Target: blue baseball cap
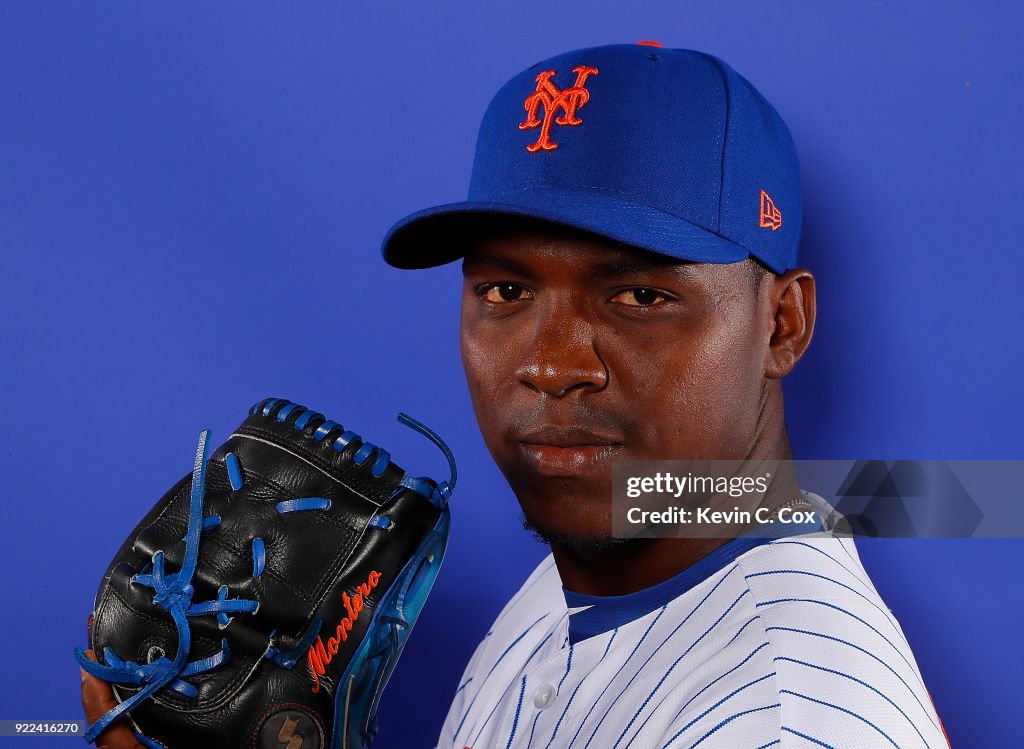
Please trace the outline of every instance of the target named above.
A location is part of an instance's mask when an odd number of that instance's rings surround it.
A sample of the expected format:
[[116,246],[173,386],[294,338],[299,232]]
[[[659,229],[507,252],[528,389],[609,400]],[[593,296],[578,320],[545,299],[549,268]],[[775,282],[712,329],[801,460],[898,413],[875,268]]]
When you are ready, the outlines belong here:
[[386,234],[382,249],[385,260],[398,268],[427,268],[462,258],[474,239],[474,230],[495,214],[539,219],[568,226],[680,260],[711,263],[734,263],[753,256],[777,273],[795,267],[802,220],[802,199],[797,158],[790,133],[778,113],[752,85],[721,60],[698,51],[663,48],[652,42],[580,49],[539,62],[506,83],[489,104],[481,124],[467,200],[419,211],[399,221]]

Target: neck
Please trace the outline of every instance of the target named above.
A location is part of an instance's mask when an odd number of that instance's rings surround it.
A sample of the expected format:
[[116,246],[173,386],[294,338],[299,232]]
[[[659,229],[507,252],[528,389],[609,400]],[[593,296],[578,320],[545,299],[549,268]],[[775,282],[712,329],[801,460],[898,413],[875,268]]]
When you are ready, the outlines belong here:
[[[624,595],[655,585],[680,573],[731,539],[727,538],[657,538],[637,540],[603,546],[578,546],[562,543],[551,543],[552,554],[564,586],[574,592],[592,595]],[[777,381],[770,381],[762,398],[758,426],[747,452],[746,460],[790,460],[792,455],[783,415],[781,384]],[[784,472],[772,479],[761,506],[775,508],[800,493],[791,472]]]

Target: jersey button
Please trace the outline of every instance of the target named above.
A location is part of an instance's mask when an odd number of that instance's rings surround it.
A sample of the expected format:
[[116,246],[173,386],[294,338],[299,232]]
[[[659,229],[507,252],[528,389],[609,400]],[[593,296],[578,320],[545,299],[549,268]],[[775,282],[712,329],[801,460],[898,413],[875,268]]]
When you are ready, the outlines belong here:
[[534,705],[538,710],[542,710],[548,707],[553,701],[556,694],[556,689],[550,684],[545,684],[538,688],[534,694]]

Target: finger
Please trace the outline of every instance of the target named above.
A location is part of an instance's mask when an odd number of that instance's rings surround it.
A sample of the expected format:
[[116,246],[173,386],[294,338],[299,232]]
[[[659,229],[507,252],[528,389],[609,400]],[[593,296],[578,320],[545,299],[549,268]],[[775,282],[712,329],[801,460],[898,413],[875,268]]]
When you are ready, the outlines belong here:
[[[107,712],[117,706],[118,702],[109,683],[89,674],[82,669],[81,674],[82,681],[81,696],[83,708],[90,724],[94,723]],[[126,723],[122,721],[117,721],[105,730],[97,740],[97,749],[143,749]],[[96,661],[93,651],[89,650],[84,652],[90,660]]]

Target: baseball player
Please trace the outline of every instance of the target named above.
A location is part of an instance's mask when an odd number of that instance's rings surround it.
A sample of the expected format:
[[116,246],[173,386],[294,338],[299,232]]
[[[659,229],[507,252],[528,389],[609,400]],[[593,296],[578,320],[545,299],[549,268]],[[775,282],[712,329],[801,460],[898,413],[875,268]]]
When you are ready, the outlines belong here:
[[[552,550],[502,611],[465,669],[437,744],[443,748],[681,749],[685,747],[944,747],[948,744],[908,643],[862,566],[852,541],[826,533],[769,538],[617,540],[610,535],[611,468],[614,461],[673,458],[762,460],[789,458],[781,385],[811,341],[815,315],[815,279],[796,263],[802,216],[800,182],[793,142],[781,117],[753,86],[723,62],[705,54],[645,42],[572,51],[538,63],[510,80],[491,101],[480,129],[468,201],[418,212],[395,225],[384,241],[384,257],[396,267],[421,268],[463,258],[462,353],[472,399],[484,440],[522,505],[526,522]],[[774,505],[803,502],[828,515],[821,499],[779,486]]]
[[[571,51],[541,62],[511,79],[494,97],[481,124],[468,201],[421,211],[396,224],[384,238],[384,258],[398,268],[423,268],[463,260],[462,352],[470,393],[484,440],[522,506],[525,522],[552,550],[498,616],[465,669],[437,743],[443,749],[763,747],[947,747],[942,728],[906,638],[862,567],[853,542],[829,533],[828,505],[790,485],[772,487],[771,510],[800,506],[822,520],[780,536],[749,534],[730,539],[619,539],[611,534],[611,470],[615,461],[667,459],[789,459],[781,384],[811,343],[816,310],[814,277],[797,265],[802,203],[795,149],[783,120],[753,86],[723,62],[706,54],[643,42]],[[106,684],[86,678],[82,700],[91,718],[114,705]],[[113,749],[139,746],[116,726],[98,742]]]

